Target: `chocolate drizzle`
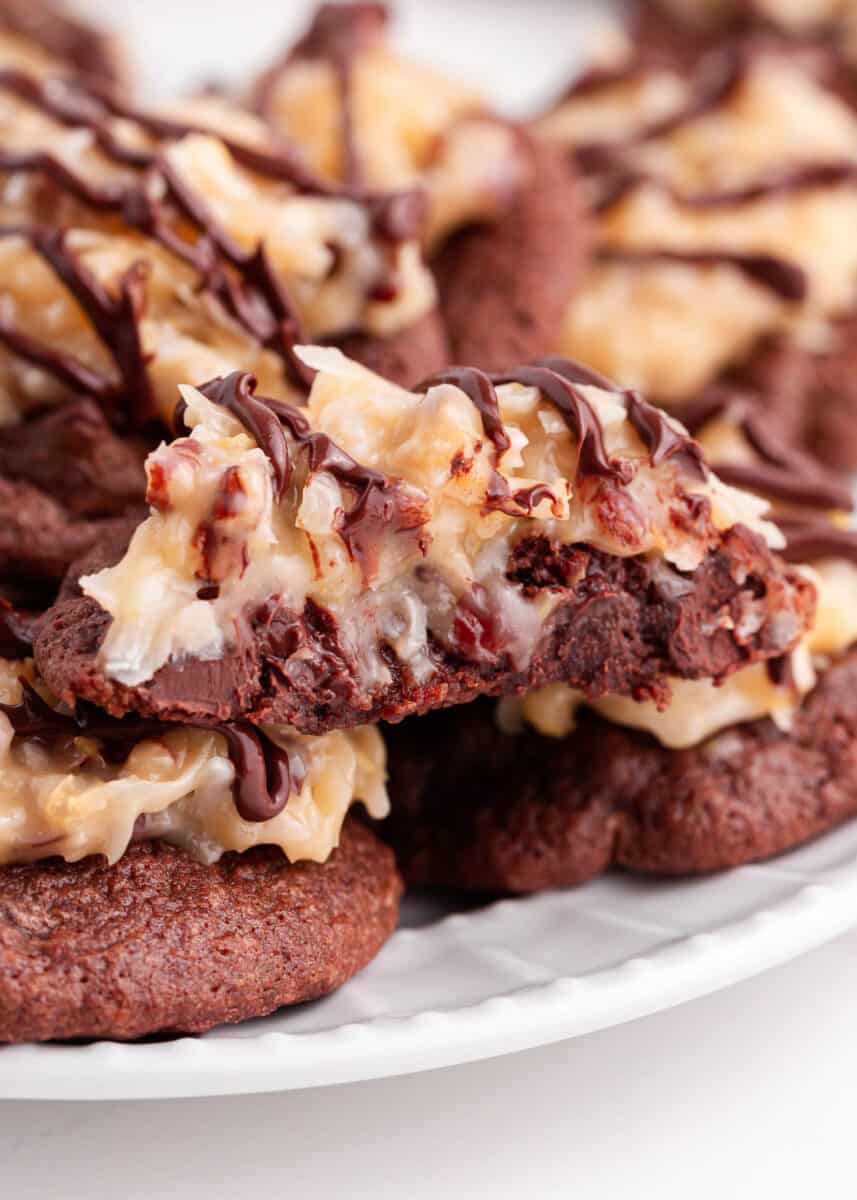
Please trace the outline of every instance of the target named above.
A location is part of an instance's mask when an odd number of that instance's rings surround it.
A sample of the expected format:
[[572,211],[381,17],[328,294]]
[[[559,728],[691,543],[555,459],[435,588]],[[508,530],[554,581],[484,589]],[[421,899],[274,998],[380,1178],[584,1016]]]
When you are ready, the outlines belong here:
[[596,212],[603,213],[621,201],[631,192],[641,185],[653,186],[664,192],[677,207],[693,210],[703,210],[746,206],[775,197],[818,188],[857,184],[857,163],[835,161],[803,165],[770,172],[741,186],[697,192],[682,192],[650,172],[635,170],[618,170],[605,184],[593,204]]
[[321,60],[329,63],[335,77],[339,100],[343,180],[347,186],[360,186],[364,180],[355,131],[353,88],[353,67],[358,54],[378,41],[388,22],[387,6],[380,3],[354,3],[349,5],[322,4],[317,11],[307,32],[261,79],[256,94],[256,110],[271,123],[273,97],[279,77],[290,64],[300,60]]
[[1,227],[0,238],[23,237],[67,288],[84,312],[99,339],[110,353],[118,371],[118,380],[114,382],[68,355],[30,337],[6,320],[0,320],[0,340],[17,353],[42,367],[65,385],[89,393],[102,402],[117,402],[121,396],[127,399],[132,423],[143,425],[154,415],[146,368],[146,357],[140,340],[139,322],[145,307],[145,290],[148,268],[144,262],[133,263],[120,277],[117,297],[112,296],[67,245],[67,235],[62,231],[53,233],[20,227]]
[[[74,713],[63,713],[50,706],[27,680],[21,678],[22,702],[16,706],[0,704],[0,710],[9,720],[16,736],[51,742],[60,739],[91,738],[103,743],[104,756],[115,763],[124,761],[139,741],[149,738],[158,738],[177,729],[177,725],[135,716],[112,718],[93,705],[79,701]],[[249,822],[264,822],[276,816],[285,808],[292,790],[292,774],[288,752],[265,736],[262,731],[245,722],[214,726],[196,725],[191,727],[210,729],[224,737],[235,772],[235,806],[240,817]]]
[[758,461],[745,463],[715,461],[710,466],[725,483],[748,489],[788,504],[849,511],[853,505],[850,488],[830,470],[826,469],[811,455],[784,441],[768,418],[750,399],[726,387],[718,387],[699,399],[677,406],[673,411],[680,421],[695,435],[710,421],[722,417],[734,423],[755,452]]
[[416,538],[417,545],[423,553],[427,543],[421,530],[430,517],[425,495],[408,486],[404,481],[385,475],[359,463],[322,432],[313,431],[300,410],[284,402],[255,395],[256,379],[251,375],[236,372],[203,385],[199,390],[212,402],[225,408],[248,429],[270,461],[274,473],[277,499],[282,498],[292,478],[295,466],[286,430],[294,448],[304,456],[309,476],[326,472],[353,495],[353,506],[336,514],[336,528],[351,557],[360,567],[364,583],[370,582],[377,572],[384,531]]
[[805,272],[799,267],[781,258],[765,254],[743,254],[727,251],[708,250],[695,252],[665,249],[630,250],[603,246],[598,252],[599,260],[640,265],[671,263],[702,267],[725,265],[738,269],[753,281],[773,291],[787,302],[800,302],[807,296],[808,284]]
[[673,426],[666,418],[663,412],[645,401],[635,391],[627,391],[625,395],[628,418],[648,449],[650,465],[656,467],[672,458],[681,457],[689,468],[704,478],[706,470],[702,449],[697,442]]
[[[651,171],[636,164],[633,151],[650,142],[673,133],[686,124],[716,110],[730,99],[760,56],[774,55],[802,62],[808,71],[837,90],[829,54],[816,45],[754,35],[728,39],[701,57],[692,79],[692,99],[678,111],[646,126],[623,141],[585,144],[574,148],[579,168],[598,182],[592,207],[603,214],[640,186],[653,186],[667,194],[674,205],[692,211],[749,206],[776,197],[816,188],[831,188],[844,184],[857,187],[857,163],[843,160],[799,164],[768,172],[740,186],[685,193]],[[724,264],[735,268],[791,303],[805,300],[809,286],[803,269],[783,258],[764,254],[739,253],[717,247],[694,253],[664,246],[639,251],[604,245],[598,251],[600,259],[637,265],[674,262],[697,266]],[[658,66],[657,61],[647,62],[645,55],[617,69],[591,73],[566,95],[571,99],[577,94],[589,96]]]
[[491,443],[495,452],[495,463],[510,447],[511,443],[503,425],[497,395],[491,379],[486,373],[476,368],[462,367],[450,367],[424,380],[415,390],[422,393],[433,387],[447,384],[456,387],[465,393],[479,414],[485,435]]
[[231,760],[236,772],[237,787],[235,801],[237,810],[242,819],[251,822],[263,822],[276,817],[285,807],[292,789],[292,782],[289,755],[286,751],[262,735],[259,730],[247,723],[236,723],[222,726],[217,729],[226,739]]
[[846,559],[857,567],[857,530],[836,527],[823,518],[805,514],[798,515],[782,514],[776,516],[776,522],[786,539],[786,548],[780,552],[786,560],[794,563],[811,562],[827,558]]
[[[486,507],[517,516],[522,509],[529,513],[542,501],[556,499],[551,489],[543,484],[513,492],[498,470],[500,460],[511,444],[503,424],[496,387],[512,383],[539,389],[543,397],[558,410],[578,444],[578,459],[574,483],[586,477],[604,478],[623,483],[628,481],[628,465],[610,458],[605,447],[602,424],[596,410],[578,388],[588,386],[615,393],[619,390],[611,381],[582,364],[559,357],[548,357],[537,363],[490,375],[472,368],[453,367],[432,376],[417,386],[416,392],[424,392],[434,386],[449,384],[463,391],[479,413],[483,430],[494,450],[494,474],[489,485]],[[623,392],[622,396],[629,420],[646,445],[651,466],[655,468],[671,458],[682,457],[685,466],[704,478],[706,470],[701,450],[693,439],[676,430],[664,413],[645,402],[635,392]]]
[[556,359],[551,359],[551,366],[539,364],[517,367],[510,371],[491,376],[496,385],[515,383],[539,389],[544,397],[558,410],[570,431],[578,440],[578,459],[576,477],[581,475],[609,478],[619,482],[628,482],[624,465],[610,459],[605,448],[601,423],[595,410],[574,386],[579,380],[579,368],[574,364],[568,364],[568,370]]
[[[99,213],[114,214],[128,226],[154,240],[198,273],[198,291],[207,294],[256,341],[279,354],[294,385],[306,389],[314,376],[294,355],[294,346],[305,339],[295,307],[262,242],[246,252],[219,222],[205,203],[170,164],[158,146],[148,150],[123,145],[109,127],[113,114],[134,122],[154,137],[172,140],[193,132],[211,132],[197,125],[146,114],[127,105],[107,89],[87,90],[71,84],[44,83],[18,70],[2,70],[0,86],[67,126],[87,128],[107,158],[143,172],[138,183],[92,183],[50,152],[0,152],[0,171],[38,172],[78,202]],[[98,336],[111,352],[119,374],[118,384],[62,352],[36,340],[7,320],[0,322],[0,338],[11,351],[44,368],[65,386],[115,404],[120,394],[130,398],[132,424],[146,423],[154,414],[139,332],[139,318],[145,303],[145,266],[135,264],[121,277],[119,298],[114,302],[65,244],[64,235],[15,230],[28,239],[80,303]],[[373,231],[383,243],[388,260],[398,243],[416,236],[425,217],[424,198],[416,191],[376,194],[330,184],[308,171],[287,146],[256,147],[221,138],[235,160],[249,169],[318,196],[347,198],[366,205]],[[379,287],[387,298],[394,298],[399,284],[388,262],[368,294],[377,300]],[[191,240],[181,232],[188,224],[195,233]]]
[[39,46],[42,50],[78,72],[93,78],[113,80],[116,74],[115,66],[104,37],[91,27],[69,15],[64,9],[43,2],[33,3],[28,0],[3,0],[0,4],[0,27]]

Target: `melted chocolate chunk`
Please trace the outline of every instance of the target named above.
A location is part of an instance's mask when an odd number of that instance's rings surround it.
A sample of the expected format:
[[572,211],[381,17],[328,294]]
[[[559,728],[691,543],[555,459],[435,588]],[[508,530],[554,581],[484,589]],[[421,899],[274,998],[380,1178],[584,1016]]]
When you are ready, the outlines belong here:
[[[0,711],[9,719],[15,735],[50,742],[59,739],[92,738],[104,743],[104,754],[110,761],[123,762],[140,740],[162,737],[177,725],[131,715],[119,718],[110,717],[95,706],[79,701],[74,712],[66,714],[53,709],[26,680],[21,679],[22,697],[19,706],[0,704]],[[231,723],[215,726],[195,726],[199,728],[212,728],[224,737],[235,772],[235,804],[240,817],[249,822],[262,822],[277,816],[285,808],[292,790],[292,777],[288,752],[271,741],[258,729],[246,723]],[[0,622],[4,617],[4,610],[0,606]]]

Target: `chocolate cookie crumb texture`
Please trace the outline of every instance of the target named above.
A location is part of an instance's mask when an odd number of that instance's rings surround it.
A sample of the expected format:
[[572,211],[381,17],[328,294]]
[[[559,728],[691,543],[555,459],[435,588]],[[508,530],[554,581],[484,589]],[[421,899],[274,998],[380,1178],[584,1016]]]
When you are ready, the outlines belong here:
[[427,197],[428,214],[423,243],[437,275],[452,360],[494,370],[554,349],[568,298],[579,279],[587,253],[586,217],[574,171],[566,156],[535,140],[524,128],[492,114],[481,95],[470,86],[400,56],[388,43],[388,13],[382,4],[322,5],[307,31],[257,82],[250,102],[275,131],[296,141],[315,170],[329,179],[379,188],[421,188]]
[[[586,74],[536,127],[551,143],[565,148],[584,173],[597,224],[596,257],[578,294],[569,305],[559,348],[667,405],[692,397],[716,381],[738,381],[767,407],[785,409],[795,437],[839,466],[857,464],[857,438],[847,433],[857,411],[857,390],[847,385],[857,274],[857,261],[848,232],[857,213],[857,110],[839,85],[840,60],[829,46],[775,37],[724,37],[687,70],[626,47]],[[787,404],[759,367],[759,359],[789,355],[795,370]],[[846,386],[834,397],[833,380]]]
[[267,1015],[279,1007],[320,997],[342,985],[376,955],[395,928],[402,885],[391,854],[368,829],[353,820],[346,823],[339,847],[327,862],[290,864],[276,848],[257,848],[240,855],[230,853],[214,864],[200,864],[180,849],[156,841],[137,844],[112,866],[95,856],[70,865],[57,861],[9,867],[0,871],[0,1041],[15,1042],[77,1037],[128,1039],[156,1032],[202,1032],[216,1025]]
[[704,465],[698,446],[668,417],[575,364],[556,360],[491,378],[473,369],[450,370],[408,393],[327,349],[301,348],[296,354],[317,377],[303,411],[256,394],[253,379],[236,374],[184,392],[183,420],[190,433],[150,455],[147,465],[151,511],[117,565],[82,576],[79,594],[66,594],[44,619],[35,646],[40,672],[57,696],[69,704],[79,696],[117,715],[134,712],[175,720],[274,722],[313,734],[455,703],[482,692],[501,694],[564,678],[593,697],[611,691],[666,702],[663,676],[724,678],[736,668],[790,652],[813,619],[814,585],[771,553],[784,539],[764,517],[766,502],[725,485]]

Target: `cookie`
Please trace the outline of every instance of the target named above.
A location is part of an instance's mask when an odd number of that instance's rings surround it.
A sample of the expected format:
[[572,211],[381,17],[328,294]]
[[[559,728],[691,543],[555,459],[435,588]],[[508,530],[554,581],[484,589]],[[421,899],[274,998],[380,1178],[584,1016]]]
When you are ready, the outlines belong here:
[[387,379],[404,387],[410,387],[443,367],[450,359],[444,320],[437,310],[433,310],[398,333],[384,338],[356,334],[346,335],[335,343],[347,356]]
[[[0,352],[4,407],[13,416],[76,396],[94,397],[117,430],[143,432],[170,427],[179,384],[199,382],[242,364],[255,372],[271,395],[301,402],[312,380],[294,356],[295,344],[360,338],[361,351],[409,378],[446,362],[446,349],[436,310],[436,288],[419,246],[426,208],[414,189],[390,191],[333,185],[310,171],[291,147],[273,141],[262,122],[218,97],[198,97],[151,111],[134,106],[114,90],[82,80],[45,80],[23,69],[0,72],[0,93],[8,110],[7,133],[0,136],[0,167],[9,182],[0,237],[4,258]],[[211,192],[230,199],[210,205]]]
[[21,583],[25,581],[59,583],[70,564],[89,550],[98,536],[100,523],[73,517],[58,503],[39,489],[28,483],[13,481],[0,477],[0,577]]
[[[582,368],[557,360],[497,378],[460,369],[424,382],[427,399],[395,389],[328,351],[306,350],[303,358],[320,372],[307,410],[298,411],[254,395],[252,379],[237,374],[186,394],[185,422],[195,435],[159,449],[148,462],[152,516],[140,526],[129,550],[115,566],[84,581],[84,595],[64,595],[42,621],[35,649],[40,672],[59,698],[88,700],[116,716],[132,711],[164,719],[277,722],[314,734],[461,702],[479,694],[506,694],[563,678],[594,696],[608,691],[664,697],[663,676],[724,678],[738,667],[787,652],[812,620],[815,593],[804,577],[775,557],[764,539],[776,536],[755,498],[725,491],[701,460],[699,447],[638,398],[611,392]],[[564,461],[573,479],[520,477],[499,456],[522,434],[551,461]],[[216,652],[199,653],[180,639],[201,629]],[[284,585],[272,591],[263,564],[274,562]],[[351,458],[347,446],[371,448],[371,466]],[[607,456],[602,421],[609,419],[612,454]],[[394,415],[395,444],[389,443],[388,412]]]
[[565,155],[521,133],[520,138],[527,165],[525,186],[520,187],[504,212],[492,221],[461,229],[450,236],[433,259],[448,336],[452,361],[495,370],[536,358],[556,346],[566,309],[582,278],[589,252],[585,201]]
[[411,721],[387,731],[392,815],[380,828],[394,847],[407,883],[498,891],[527,892],[582,883],[614,865],[642,873],[681,875],[714,871],[768,858],[801,844],[857,814],[857,651],[852,650],[827,670],[786,734],[766,720],[733,727],[704,745],[679,751],[664,747],[647,734],[616,726],[590,713],[581,714],[576,731],[559,740],[529,732],[511,736],[498,730],[492,705],[481,703]]
[[0,427],[0,477],[30,484],[60,503],[69,515],[76,518],[120,516],[131,506],[143,504],[146,482],[143,464],[148,445],[139,440],[120,437],[110,426],[102,411],[92,399],[84,397],[34,415],[18,423]]
[[170,845],[146,842],[133,846],[113,867],[94,857],[72,865],[55,861],[0,869],[0,1041],[13,1042],[78,1037],[129,1039],[160,1031],[199,1033],[219,1024],[266,1015],[279,1007],[320,997],[340,986],[374,957],[395,928],[401,885],[390,851],[353,819],[344,826],[340,846],[325,864],[290,864],[279,851],[257,849],[204,866]]
[[[841,61],[826,43],[735,33],[715,36],[693,65],[650,52],[645,36],[609,69],[589,73],[536,127],[552,145],[565,148],[583,169],[596,224],[593,259],[575,300],[569,306],[558,347],[627,385],[641,388],[653,401],[671,407],[696,398],[712,385],[736,381],[755,394],[761,408],[776,414],[798,442],[838,468],[857,464],[857,408],[848,383],[857,258],[848,254],[848,230],[857,212],[857,107],[843,80]],[[812,339],[794,337],[797,328],[814,330]],[[693,350],[675,355],[676,344]]]

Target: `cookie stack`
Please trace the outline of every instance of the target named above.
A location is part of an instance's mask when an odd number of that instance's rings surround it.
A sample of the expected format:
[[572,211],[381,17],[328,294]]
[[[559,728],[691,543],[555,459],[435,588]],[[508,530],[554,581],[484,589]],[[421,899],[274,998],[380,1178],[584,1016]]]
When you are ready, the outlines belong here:
[[[368,963],[395,928],[403,875],[407,883],[520,892],[581,882],[612,864],[655,872],[707,871],[782,851],[857,811],[857,691],[857,539],[849,532],[850,490],[817,451],[834,435],[818,413],[822,373],[831,387],[850,296],[847,245],[831,256],[825,240],[851,204],[848,102],[787,30],[758,58],[756,30],[705,31],[712,44],[686,67],[650,50],[592,70],[551,112],[525,127],[495,115],[468,86],[400,59],[389,46],[386,11],[380,5],[323,6],[304,36],[238,96],[204,95],[150,110],[133,100],[105,40],[61,14],[1,3],[0,26],[0,742],[0,1041],[198,1031],[328,993]],[[756,151],[756,105],[788,68],[810,122],[835,113],[829,162],[811,139]],[[801,358],[808,381],[795,399],[774,381],[785,355]],[[608,212],[638,203],[646,210],[624,245]],[[674,95],[682,96],[640,128],[638,94]],[[720,138],[732,201],[708,194]],[[825,28],[811,49],[847,77],[845,62]],[[688,299],[660,304],[677,271]],[[848,389],[836,390],[837,419],[848,425]],[[701,175],[688,203],[683,172]]]

